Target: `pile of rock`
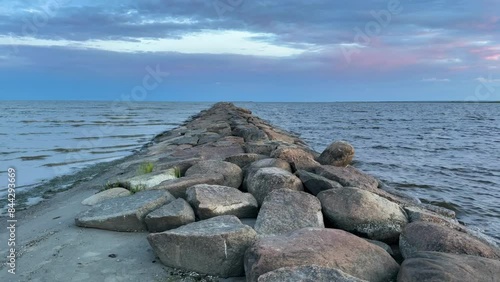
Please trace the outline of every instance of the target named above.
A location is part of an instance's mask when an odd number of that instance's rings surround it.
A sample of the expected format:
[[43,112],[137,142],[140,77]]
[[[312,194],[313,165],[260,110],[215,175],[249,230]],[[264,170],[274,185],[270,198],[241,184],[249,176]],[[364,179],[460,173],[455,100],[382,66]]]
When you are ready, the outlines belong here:
[[[274,127],[245,110],[226,103],[220,103],[194,117],[183,126],[158,136],[141,152],[143,159],[155,163],[155,171],[149,176],[135,177],[137,162],[123,164],[124,173],[116,179],[109,179],[118,183],[140,182],[142,188],[131,195],[127,189],[119,188],[104,191],[83,202],[93,206],[74,220],[78,226],[118,231],[149,231],[147,238],[152,248],[163,264],[169,267],[223,277],[246,276],[247,281],[436,281],[444,280],[493,281],[500,276],[500,251],[495,245],[458,224],[451,211],[422,204],[403,195],[389,193],[381,188],[378,180],[349,165],[354,157],[354,148],[346,142],[335,142],[321,154],[313,152],[296,136]],[[181,176],[155,181],[171,173],[173,169],[180,172]]]

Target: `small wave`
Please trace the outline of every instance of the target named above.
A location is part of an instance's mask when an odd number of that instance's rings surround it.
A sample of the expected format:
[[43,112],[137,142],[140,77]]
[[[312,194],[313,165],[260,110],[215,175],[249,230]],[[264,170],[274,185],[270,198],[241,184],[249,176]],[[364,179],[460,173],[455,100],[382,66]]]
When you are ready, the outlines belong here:
[[23,161],[28,161],[43,160],[51,156],[49,155],[39,155],[35,156],[25,156],[18,158],[21,159]]
[[391,183],[399,188],[415,188],[430,189],[435,188],[434,186],[425,184],[407,183]]
[[376,146],[372,146],[371,148],[376,149],[380,149],[387,150],[385,149],[390,149],[392,148],[388,146],[378,145],[374,145]]
[[76,137],[72,139],[76,140],[93,140],[100,139],[100,137]]
[[[85,163],[89,163],[104,160],[106,160],[111,159],[108,157],[104,157],[102,158],[88,159],[77,161],[68,162],[56,163],[50,163],[42,165],[45,167],[53,167],[69,165],[74,164]],[[116,157],[114,158],[110,158],[113,159],[115,159],[120,157]]]

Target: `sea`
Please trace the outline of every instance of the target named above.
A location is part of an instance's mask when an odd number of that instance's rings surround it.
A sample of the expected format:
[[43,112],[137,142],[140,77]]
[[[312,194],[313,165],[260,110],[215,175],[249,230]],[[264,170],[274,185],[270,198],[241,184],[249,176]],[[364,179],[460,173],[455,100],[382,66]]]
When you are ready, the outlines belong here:
[[[460,222],[475,230],[485,233],[500,242],[500,103],[433,103],[429,102],[373,103],[270,103],[236,102],[237,106],[248,108],[260,117],[283,129],[299,134],[313,149],[320,152],[334,140],[346,140],[356,148],[354,166],[379,178],[387,185],[416,197],[422,201],[454,210]],[[6,201],[8,168],[16,168],[17,192],[25,195],[23,204],[32,205],[44,200],[40,187],[45,183],[99,164],[116,160],[132,154],[158,134],[178,126],[191,116],[210,106],[214,103],[138,102],[128,103],[82,101],[0,101],[0,197]],[[64,186],[70,187],[72,183],[63,183]]]

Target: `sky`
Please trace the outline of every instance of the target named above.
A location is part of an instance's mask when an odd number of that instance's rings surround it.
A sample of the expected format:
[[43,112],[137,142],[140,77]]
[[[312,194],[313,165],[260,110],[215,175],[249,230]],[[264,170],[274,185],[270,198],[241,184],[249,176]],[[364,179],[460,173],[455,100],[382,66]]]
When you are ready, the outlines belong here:
[[76,0],[0,0],[0,100],[97,100],[150,101],[428,101],[440,100],[471,101],[500,100],[500,0],[371,0],[289,0],[285,1],[269,0],[110,0],[106,1]]

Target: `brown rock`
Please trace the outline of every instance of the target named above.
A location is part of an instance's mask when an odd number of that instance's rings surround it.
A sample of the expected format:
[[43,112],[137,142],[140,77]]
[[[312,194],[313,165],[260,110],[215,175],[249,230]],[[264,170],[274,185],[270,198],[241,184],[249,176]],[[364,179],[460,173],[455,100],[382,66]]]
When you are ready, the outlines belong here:
[[406,259],[413,257],[417,252],[426,251],[431,251],[458,254],[472,255],[494,259],[500,259],[500,252],[497,248],[486,243],[470,235],[438,224],[427,222],[414,222],[407,225],[403,232],[401,233],[399,245],[403,256]]
[[305,228],[285,235],[262,238],[253,244],[245,253],[245,270],[248,281],[257,281],[258,277],[269,272],[285,267],[294,267],[312,265],[338,269],[357,278],[377,282],[391,281],[398,274],[399,266],[389,254],[382,249],[356,236],[341,230],[331,229]]
[[350,164],[354,157],[355,152],[354,147],[350,144],[344,141],[337,141],[328,146],[322,153],[318,159],[319,162],[324,165],[330,165],[344,167]]
[[321,165],[315,161],[314,155],[307,151],[297,147],[277,147],[279,148],[272,152],[271,157],[276,158],[282,159],[290,163],[296,170],[300,169],[308,171],[313,171],[317,167]]
[[496,260],[488,259],[475,256],[450,254],[435,252],[419,252],[411,258],[404,261],[398,276],[398,282],[423,282],[446,281],[465,281],[496,282],[500,281],[500,261]]
[[324,177],[337,182],[346,187],[355,187],[364,189],[369,190],[378,190],[378,181],[373,177],[364,173],[357,169],[351,166],[344,167],[326,166],[321,166],[316,168],[316,173]]

